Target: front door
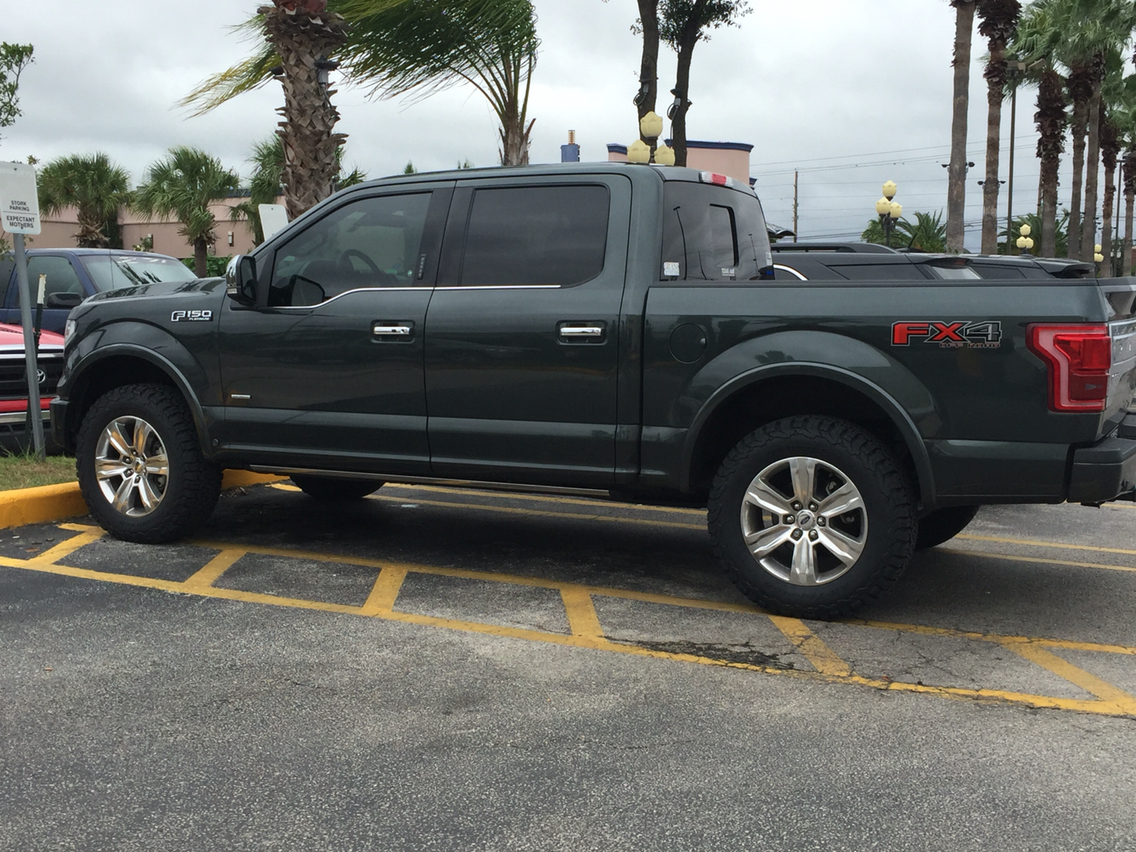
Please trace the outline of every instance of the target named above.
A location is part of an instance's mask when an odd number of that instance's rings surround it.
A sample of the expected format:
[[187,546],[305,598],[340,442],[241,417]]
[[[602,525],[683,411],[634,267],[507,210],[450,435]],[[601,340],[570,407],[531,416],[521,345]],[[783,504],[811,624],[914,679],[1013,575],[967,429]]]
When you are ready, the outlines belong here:
[[254,309],[230,303],[221,316],[220,345],[224,416],[218,431],[222,452],[270,466],[274,459],[287,459],[289,466],[427,475],[429,469],[423,365],[423,329],[436,268],[441,232],[451,192],[448,185],[354,194],[259,259],[272,267],[260,275],[268,285]]

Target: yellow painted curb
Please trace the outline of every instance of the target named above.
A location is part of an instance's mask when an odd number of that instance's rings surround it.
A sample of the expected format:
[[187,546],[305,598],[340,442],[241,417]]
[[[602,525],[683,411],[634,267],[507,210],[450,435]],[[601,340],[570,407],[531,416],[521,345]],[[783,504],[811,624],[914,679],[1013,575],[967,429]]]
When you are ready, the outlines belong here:
[[[49,522],[88,514],[87,506],[81,496],[78,483],[72,482],[10,491],[0,492],[0,530],[29,524]],[[282,477],[241,470],[228,470],[223,474],[222,489],[228,489],[278,481]]]

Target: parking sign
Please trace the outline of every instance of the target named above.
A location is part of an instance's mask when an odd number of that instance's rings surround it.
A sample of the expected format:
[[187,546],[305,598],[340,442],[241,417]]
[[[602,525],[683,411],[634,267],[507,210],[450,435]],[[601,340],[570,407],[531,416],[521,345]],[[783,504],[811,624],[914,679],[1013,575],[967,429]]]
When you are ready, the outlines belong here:
[[0,224],[9,234],[39,234],[41,230],[35,169],[30,164],[3,162],[0,166]]

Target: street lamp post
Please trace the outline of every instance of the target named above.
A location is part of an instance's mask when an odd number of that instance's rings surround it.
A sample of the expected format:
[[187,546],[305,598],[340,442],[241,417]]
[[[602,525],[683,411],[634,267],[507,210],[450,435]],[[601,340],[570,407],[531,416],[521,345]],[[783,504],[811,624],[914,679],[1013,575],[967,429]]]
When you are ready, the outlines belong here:
[[897,192],[897,186],[894,182],[889,180],[882,185],[883,196],[876,203],[876,209],[885,238],[885,243],[890,249],[891,245],[891,236],[896,222],[902,214],[902,205],[892,200]]

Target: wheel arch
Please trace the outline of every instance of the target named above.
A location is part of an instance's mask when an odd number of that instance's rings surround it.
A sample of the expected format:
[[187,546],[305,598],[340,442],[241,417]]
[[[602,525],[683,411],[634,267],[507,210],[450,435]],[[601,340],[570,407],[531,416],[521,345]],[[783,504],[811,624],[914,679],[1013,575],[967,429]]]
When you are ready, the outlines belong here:
[[210,457],[207,424],[204,412],[185,375],[173,362],[151,349],[119,342],[94,351],[81,364],[68,383],[68,402],[65,426],[65,448],[73,452],[77,436],[86,413],[98,398],[113,388],[133,384],[147,383],[168,385],[178,391],[186,402],[192,416],[199,443],[205,456]]
[[917,426],[899,401],[881,387],[848,370],[822,364],[791,362],[760,368],[741,375],[719,389],[703,406],[692,425],[683,451],[688,493],[707,494],[718,466],[729,450],[754,429],[783,418],[796,415],[823,415],[850,421],[874,434],[891,449],[908,474],[922,505],[934,505],[936,499],[930,458]]

